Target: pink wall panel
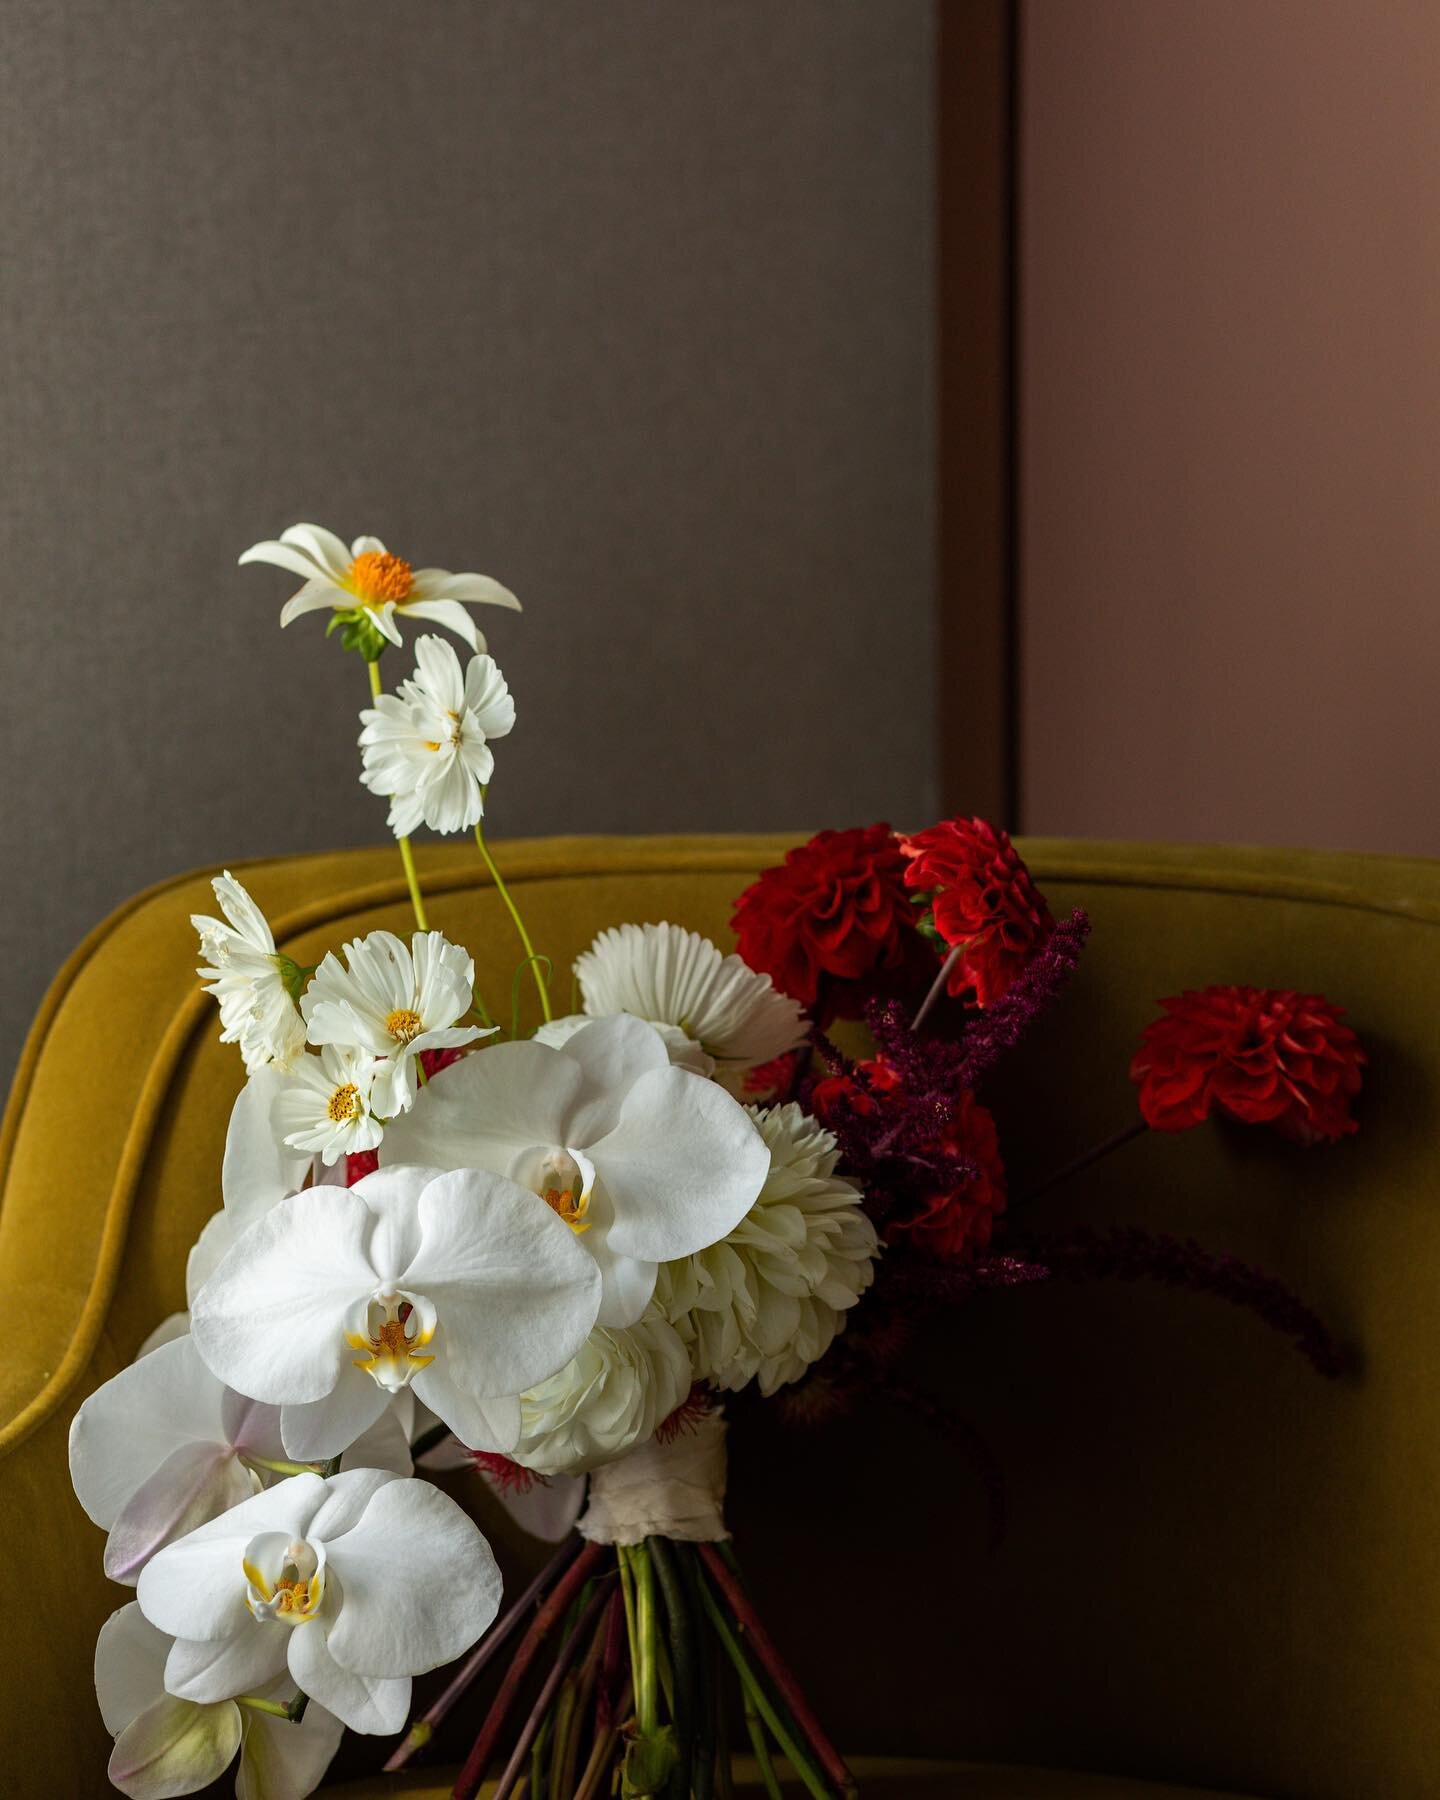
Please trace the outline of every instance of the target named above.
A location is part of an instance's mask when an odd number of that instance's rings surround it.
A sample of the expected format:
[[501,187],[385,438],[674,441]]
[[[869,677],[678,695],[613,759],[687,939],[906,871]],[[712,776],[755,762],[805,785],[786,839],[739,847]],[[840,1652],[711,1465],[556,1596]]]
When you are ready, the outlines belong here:
[[1440,6],[1425,0],[1034,0],[1022,10],[1022,619],[1024,823],[1032,831],[1290,843],[1440,854],[1440,746],[1434,704],[1440,650]]

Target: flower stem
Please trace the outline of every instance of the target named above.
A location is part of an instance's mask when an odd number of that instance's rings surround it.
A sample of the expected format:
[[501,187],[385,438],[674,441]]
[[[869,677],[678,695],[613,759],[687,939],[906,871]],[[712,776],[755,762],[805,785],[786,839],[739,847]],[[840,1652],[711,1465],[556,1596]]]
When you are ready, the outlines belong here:
[[508,1669],[453,1790],[454,1800],[474,1800],[514,1700],[537,1653],[553,1627],[563,1619],[575,1594],[591,1575],[604,1552],[601,1545],[587,1542],[537,1612]]
[[642,1737],[652,1737],[659,1730],[658,1661],[658,1641],[653,1569],[646,1546],[640,1543],[630,1550],[636,1586],[636,1620],[641,1660],[636,1673],[636,1704],[638,1728]]
[[910,1029],[913,1033],[918,1030],[944,991],[951,969],[962,953],[964,944],[951,948],[911,1023]]
[[[542,1729],[549,1721],[549,1713],[557,1692],[580,1648],[588,1626],[600,1612],[608,1597],[604,1586],[597,1586],[568,1641],[563,1644],[516,1744],[506,1768],[494,1790],[492,1800],[504,1800],[511,1795],[523,1769],[540,1740]],[[544,1766],[543,1753],[534,1760],[534,1779],[541,1779]],[[463,1770],[454,1792],[460,1798],[467,1774]]]
[[665,1539],[656,1537],[646,1541],[665,1607],[673,1673],[672,1717],[674,1721],[679,1758],[673,1781],[673,1791],[681,1797],[690,1797],[696,1732],[696,1692],[693,1623],[672,1550]]
[[246,1454],[238,1459],[256,1472],[263,1471],[287,1476],[310,1473],[320,1473],[325,1465],[270,1459]]
[[[498,1623],[494,1625],[421,1719],[414,1724],[405,1739],[384,1765],[384,1773],[393,1773],[405,1767],[416,1753],[431,1741],[435,1730],[508,1640],[534,1604],[551,1584],[557,1580],[580,1546],[580,1540],[572,1536],[540,1572],[521,1596]],[[440,1430],[448,1436],[448,1427]]]
[[[410,840],[405,836],[398,836],[397,842],[406,877],[417,927],[424,932],[429,927]],[[372,697],[377,699],[383,694],[378,661],[367,659],[366,664]]]
[[764,1788],[769,1800],[784,1800],[782,1795],[765,1738],[760,1716],[750,1688],[742,1682],[742,1698],[746,1727]]
[[[540,969],[540,960],[537,956],[525,925],[485,841],[483,818],[475,825],[476,843],[494,884],[514,923],[534,978],[545,1022],[550,1022],[553,1016],[547,982]],[[482,787],[482,806],[487,791]]]
[[[724,1617],[707,1583],[702,1579],[700,1589],[702,1607],[737,1673],[747,1704],[747,1724],[750,1703],[755,1707],[771,1734],[814,1800],[833,1800],[821,1773],[784,1722],[773,1702],[761,1685],[729,1621]],[[841,1792],[849,1799],[858,1792],[847,1769]],[[702,1544],[696,1547],[703,1553],[714,1546]],[[714,1571],[714,1564],[707,1558],[707,1569]]]
[[1042,1180],[1019,1197],[1013,1204],[1018,1205],[1031,1201],[1061,1185],[1145,1133],[1149,1128],[1146,1120],[1140,1119],[1091,1148]]
[[759,1618],[744,1589],[737,1564],[728,1544],[701,1543],[696,1547],[707,1569],[734,1614],[737,1624],[831,1781],[846,1795],[855,1792],[854,1776],[826,1735],[798,1683]]
[[293,1723],[299,1723],[303,1718],[310,1699],[304,1694],[297,1694],[287,1703],[254,1696],[238,1696],[235,1703],[265,1714],[281,1718]]

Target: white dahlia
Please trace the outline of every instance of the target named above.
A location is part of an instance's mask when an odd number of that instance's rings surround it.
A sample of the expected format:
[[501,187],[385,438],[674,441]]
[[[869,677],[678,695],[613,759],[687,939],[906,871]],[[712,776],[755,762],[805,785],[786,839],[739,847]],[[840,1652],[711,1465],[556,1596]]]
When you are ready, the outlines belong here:
[[690,1347],[696,1378],[733,1391],[756,1378],[764,1395],[798,1378],[828,1350],[848,1310],[871,1284],[878,1240],[854,1182],[835,1174],[836,1140],[795,1104],[750,1111],[771,1154],[771,1169],[755,1205],[726,1239],[690,1257],[661,1266],[654,1300]]
[[714,1062],[718,1078],[735,1077],[804,1043],[807,1033],[799,1003],[775,989],[770,977],[750,969],[737,954],[724,955],[715,944],[699,934],[670,923],[628,925],[602,931],[574,964],[586,1014],[595,1017],[627,1012],[656,1025],[678,1028]]
[[688,1397],[692,1384],[691,1358],[680,1335],[653,1304],[635,1325],[621,1329],[595,1328],[578,1354],[554,1376],[521,1396],[522,1435],[511,1455],[516,1462],[543,1475],[579,1473],[612,1461],[653,1435],[656,1428]]

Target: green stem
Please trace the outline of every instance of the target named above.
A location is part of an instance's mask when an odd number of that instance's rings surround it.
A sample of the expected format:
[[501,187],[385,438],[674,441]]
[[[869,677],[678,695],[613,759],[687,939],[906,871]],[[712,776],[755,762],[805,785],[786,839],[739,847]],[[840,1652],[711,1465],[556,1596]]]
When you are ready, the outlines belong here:
[[269,1459],[251,1455],[246,1455],[238,1459],[256,1472],[263,1471],[288,1476],[309,1473],[319,1473],[321,1466],[315,1464]]
[[637,1629],[641,1658],[636,1677],[636,1700],[637,1722],[641,1737],[653,1737],[659,1730],[658,1661],[658,1633],[653,1570],[647,1548],[642,1544],[634,1546],[630,1552],[635,1576]]
[[781,1791],[761,1724],[760,1716],[750,1690],[742,1683],[742,1693],[745,1721],[752,1748],[764,1787],[769,1800],[783,1800]]
[[254,1696],[242,1696],[237,1698],[235,1703],[265,1714],[285,1719],[289,1722],[298,1723],[303,1719],[308,1703],[308,1695],[298,1694],[286,1703]]
[[[399,836],[397,842],[409,890],[417,927],[424,932],[429,927],[410,840],[407,836]],[[372,697],[378,699],[382,693],[378,660],[367,660],[366,664]]]
[[[517,931],[534,978],[545,1022],[550,1022],[553,1016],[547,983],[540,970],[540,960],[537,956],[525,925],[485,841],[483,819],[474,826],[477,846],[499,894],[508,911]],[[481,788],[482,806],[488,789]]]
[[769,1697],[759,1682],[738,1640],[716,1602],[707,1581],[702,1577],[699,1586],[702,1606],[739,1677],[746,1704],[748,1725],[750,1708],[752,1703],[778,1745],[815,1800],[832,1800],[831,1794],[818,1769],[783,1721]]
[[628,1546],[616,1544],[616,1549],[626,1620],[628,1645],[632,1675],[638,1688],[640,1660],[638,1635],[636,1625],[635,1586],[630,1561],[631,1552]]

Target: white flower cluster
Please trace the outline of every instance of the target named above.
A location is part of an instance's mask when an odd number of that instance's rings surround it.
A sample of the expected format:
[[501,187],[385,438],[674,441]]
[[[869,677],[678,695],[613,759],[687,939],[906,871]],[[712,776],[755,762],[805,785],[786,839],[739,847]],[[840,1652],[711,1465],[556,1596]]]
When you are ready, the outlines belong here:
[[[213,883],[222,918],[198,917],[205,980],[249,1074],[227,1130],[221,1206],[188,1258],[188,1307],[80,1407],[70,1431],[71,1476],[83,1507],[107,1535],[105,1571],[134,1594],[100,1632],[95,1677],[118,1790],[144,1800],[196,1791],[236,1764],[241,1800],[300,1800],[319,1783],[344,1729],[391,1734],[406,1722],[413,1677],[462,1655],[497,1615],[501,1580],[483,1535],[453,1500],[415,1475],[411,1450],[438,1420],[462,1446],[519,1464],[560,1488],[643,1444],[702,1387],[774,1389],[822,1355],[870,1279],[876,1242],[854,1186],[835,1174],[835,1143],[793,1104],[758,1113],[735,1098],[748,1072],[807,1041],[800,1008],[709,941],[669,923],[604,930],[576,965],[585,1012],[507,1042],[473,1022],[473,959],[437,931],[368,933],[307,969],[279,950],[262,910],[228,872]],[[465,669],[439,639],[420,639],[416,677],[365,715],[365,782],[389,798],[395,831],[478,821],[493,739],[515,716],[502,677],[483,653]],[[412,576],[373,539],[344,546],[310,526],[249,553],[306,575],[288,611],[370,609],[385,637],[405,610],[455,627],[461,600],[492,598],[479,577]],[[379,1166],[347,1186],[346,1156],[375,1150]],[[442,1069],[421,1060],[436,1051],[461,1054]]]

